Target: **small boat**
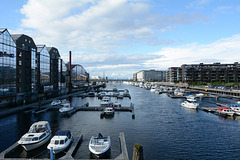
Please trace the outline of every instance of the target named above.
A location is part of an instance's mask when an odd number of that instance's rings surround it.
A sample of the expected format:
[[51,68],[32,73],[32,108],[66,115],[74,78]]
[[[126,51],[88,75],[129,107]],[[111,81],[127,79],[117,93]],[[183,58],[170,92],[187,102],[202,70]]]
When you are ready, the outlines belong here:
[[204,95],[203,93],[200,93],[196,94],[196,97],[202,98]]
[[219,107],[217,111],[218,114],[223,115],[229,116],[233,116],[235,113],[231,108],[227,107]]
[[104,114],[108,116],[111,115],[115,114],[114,113],[114,107],[110,106],[108,108],[107,106],[104,110]]
[[177,96],[184,96],[184,91],[177,89],[174,90],[174,95]]
[[195,96],[191,94],[190,94],[185,97],[188,99],[195,99]]
[[22,145],[25,150],[28,151],[35,149],[41,146],[50,140],[51,136],[51,129],[49,123],[46,121],[40,121],[33,124],[32,125],[27,133],[23,135],[19,141],[18,140],[18,144]]
[[52,106],[56,106],[61,104],[62,103],[61,100],[53,100],[51,104]]
[[150,90],[150,92],[154,93],[156,91],[156,87],[154,86],[152,86]]
[[103,97],[102,102],[101,100],[100,106],[103,107],[111,106],[112,104],[111,100],[110,102],[110,97],[105,97],[107,96]]
[[74,107],[72,107],[70,102],[64,102],[66,103],[62,103],[60,107],[59,112],[62,114],[72,114],[70,113],[74,112]]
[[128,89],[125,89],[123,93],[123,97],[130,97],[130,95]]
[[230,104],[229,106],[231,110],[232,109],[235,113],[236,115],[240,115],[240,104],[238,103],[234,104]]
[[184,107],[194,109],[198,109],[196,108],[200,105],[197,103],[196,104],[196,100],[191,98],[188,98],[187,101],[182,102],[181,105]]
[[115,108],[121,107],[121,103],[115,102],[113,104],[114,109]]
[[63,151],[68,148],[73,140],[73,137],[70,131],[68,130],[59,130],[51,140],[48,146],[46,147],[50,150],[52,149],[54,154],[57,154]]
[[98,136],[99,137],[96,137],[92,136],[89,143],[89,149],[93,156],[97,158],[103,157],[109,150],[111,146],[111,142],[110,137],[111,136],[103,137],[100,132]]

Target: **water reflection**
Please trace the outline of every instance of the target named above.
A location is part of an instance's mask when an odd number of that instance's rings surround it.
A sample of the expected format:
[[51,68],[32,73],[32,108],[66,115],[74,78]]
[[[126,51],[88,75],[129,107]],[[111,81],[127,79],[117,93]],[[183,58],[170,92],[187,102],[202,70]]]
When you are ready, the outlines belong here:
[[[74,157],[77,159],[86,159],[91,158],[88,148],[89,141],[92,135],[96,135],[100,132],[104,135],[110,135],[112,143],[110,158],[115,158],[120,154],[119,133],[124,132],[130,159],[132,155],[132,150],[135,143],[141,144],[144,149],[144,159],[238,159],[240,156],[239,148],[240,142],[236,140],[239,136],[240,129],[239,125],[240,116],[223,118],[213,114],[209,114],[201,110],[191,110],[181,107],[181,103],[184,99],[172,99],[165,94],[157,95],[141,88],[119,84],[115,84],[118,89],[128,89],[131,95],[132,99],[125,97],[123,99],[111,98],[113,102],[117,101],[124,106],[129,106],[132,102],[134,105],[136,118],[133,120],[131,112],[115,112],[114,116],[109,118],[100,118],[101,111],[81,111],[77,112],[70,117],[62,117],[57,110],[52,110],[37,115],[20,113],[15,115],[0,119],[1,135],[0,139],[1,143],[0,147],[1,152],[16,142],[21,136],[27,132],[32,123],[42,120],[48,121],[52,129],[53,136],[59,129],[66,129],[71,131],[75,135],[83,133],[83,140]],[[78,106],[89,102],[89,107],[94,106],[99,106],[101,100],[96,97],[89,97],[85,98],[77,97],[71,97],[72,106]],[[232,100],[220,99],[205,98],[197,100],[201,107],[216,107],[216,103],[228,102]],[[34,157],[37,155],[42,158],[50,158],[46,146],[44,152],[34,154],[21,152],[19,155],[22,157]],[[107,87],[111,89],[115,86],[110,84]]]

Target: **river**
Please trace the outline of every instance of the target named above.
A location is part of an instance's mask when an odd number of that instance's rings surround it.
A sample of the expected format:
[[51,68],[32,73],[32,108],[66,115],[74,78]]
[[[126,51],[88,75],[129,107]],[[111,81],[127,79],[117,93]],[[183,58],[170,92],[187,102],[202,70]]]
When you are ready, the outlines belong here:
[[[164,94],[159,95],[152,93],[148,90],[120,83],[115,84],[108,84],[107,88],[111,89],[115,86],[119,89],[128,89],[131,95],[131,99],[125,97],[123,100],[119,100],[124,106],[128,106],[133,102],[135,110],[135,119],[132,119],[132,112],[116,112],[113,118],[100,118],[100,112],[96,111],[81,111],[77,112],[69,118],[60,116],[57,110],[53,110],[43,113],[37,115],[20,113],[4,118],[0,119],[0,150],[1,152],[16,142],[23,134],[27,132],[32,123],[42,120],[47,120],[50,124],[53,134],[60,129],[68,129],[75,134],[83,132],[83,140],[74,158],[79,159],[85,159],[90,158],[90,154],[88,148],[89,141],[92,135],[97,136],[99,132],[104,136],[111,136],[112,145],[110,158],[114,158],[120,154],[119,133],[124,131],[129,156],[130,160],[132,158],[133,146],[137,143],[143,146],[144,159],[215,159],[239,159],[240,155],[240,142],[239,138],[240,128],[240,118],[233,119],[229,118],[228,119],[200,110],[191,110],[183,108],[180,104],[185,99],[173,99]],[[219,99],[219,100],[207,98],[208,99],[197,100],[201,107],[215,107],[217,102],[233,102],[233,100],[227,99]],[[94,106],[99,105],[99,101],[96,97],[83,99],[79,97],[72,97],[72,105],[88,102],[90,106]],[[49,154],[46,150],[46,146],[37,158],[49,158]],[[24,157],[36,157],[35,152],[27,154],[24,150],[19,156]],[[118,99],[112,99],[114,102]]]

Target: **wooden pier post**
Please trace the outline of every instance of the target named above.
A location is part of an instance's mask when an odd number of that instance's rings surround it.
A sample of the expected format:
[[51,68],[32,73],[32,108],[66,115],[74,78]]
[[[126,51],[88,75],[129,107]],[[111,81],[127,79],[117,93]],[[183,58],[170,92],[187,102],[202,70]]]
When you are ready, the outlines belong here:
[[133,152],[133,156],[132,160],[143,160],[143,147],[139,144],[135,144],[134,147]]

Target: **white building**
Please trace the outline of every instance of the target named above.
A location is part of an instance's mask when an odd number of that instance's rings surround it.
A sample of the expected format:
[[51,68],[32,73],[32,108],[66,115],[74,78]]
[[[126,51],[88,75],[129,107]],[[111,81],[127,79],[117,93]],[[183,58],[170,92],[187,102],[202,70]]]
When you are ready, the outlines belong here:
[[135,76],[136,81],[141,81],[141,82],[145,81],[158,82],[166,82],[166,72],[168,71],[152,70],[143,70],[141,71],[140,71],[136,73],[135,73],[134,77]]

